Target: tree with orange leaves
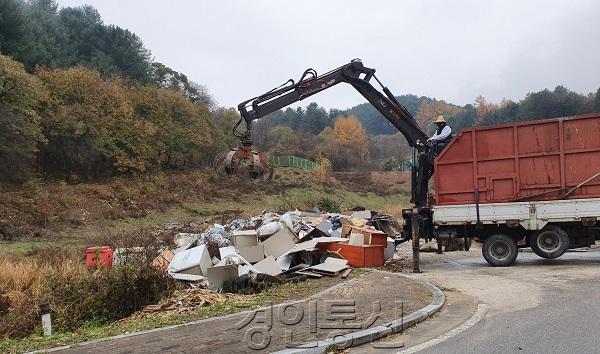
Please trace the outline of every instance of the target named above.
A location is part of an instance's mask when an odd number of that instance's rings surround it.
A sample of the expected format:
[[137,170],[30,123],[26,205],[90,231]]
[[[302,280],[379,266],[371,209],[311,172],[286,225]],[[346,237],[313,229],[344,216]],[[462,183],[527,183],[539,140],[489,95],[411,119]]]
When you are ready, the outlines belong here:
[[359,120],[355,117],[337,117],[332,128],[325,128],[321,134],[321,143],[318,149],[330,160],[335,170],[347,170],[352,169],[363,170],[369,167],[370,163],[369,145],[366,132]]

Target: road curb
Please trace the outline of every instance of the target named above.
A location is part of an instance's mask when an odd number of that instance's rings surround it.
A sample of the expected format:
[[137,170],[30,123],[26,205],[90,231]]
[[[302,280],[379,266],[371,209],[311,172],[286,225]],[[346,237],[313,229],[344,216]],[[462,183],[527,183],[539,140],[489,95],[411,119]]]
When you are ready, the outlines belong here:
[[375,327],[322,340],[307,343],[297,347],[274,352],[277,354],[289,354],[293,353],[312,354],[319,354],[324,353],[332,347],[338,347],[344,349],[375,341],[384,337],[390,334],[399,332],[421,322],[438,311],[445,304],[445,296],[441,290],[432,284],[405,274],[376,270],[372,270],[375,272],[404,277],[422,285],[430,290],[432,297],[430,304],[406,316]]
[[[404,317],[378,326],[336,337],[307,343],[299,347],[282,350],[274,353],[324,353],[331,345],[340,346],[344,344],[350,347],[374,341],[393,333],[398,332],[419,323],[439,310],[445,302],[445,297],[442,291],[430,283],[417,279],[409,275],[373,269],[372,272],[404,277],[424,286],[429,289],[432,295],[432,300],[430,304]],[[95,339],[83,342],[28,352],[27,354],[55,352],[76,347],[80,347],[112,340],[131,337],[193,325],[213,320],[215,318],[209,318],[185,323],[107,337]],[[329,287],[304,299],[290,301],[271,306],[274,308],[303,302],[309,299],[313,299],[335,290],[340,287],[359,280],[359,276]],[[223,318],[268,309],[271,307],[260,307],[260,308],[219,316]]]
[[31,354],[55,352],[64,350],[112,340],[138,336],[182,327],[204,323],[219,318],[223,319],[242,314],[248,314],[259,311],[264,311],[275,308],[301,303],[308,300],[316,298],[328,293],[336,290],[344,285],[352,283],[360,279],[360,275],[349,280],[343,281],[328,288],[320,291],[304,299],[295,300],[284,302],[270,306],[264,306],[254,309],[232,313],[225,315],[216,317],[212,317],[194,321],[144,330],[128,333],[94,339],[88,341],[43,349],[27,352],[24,354]]

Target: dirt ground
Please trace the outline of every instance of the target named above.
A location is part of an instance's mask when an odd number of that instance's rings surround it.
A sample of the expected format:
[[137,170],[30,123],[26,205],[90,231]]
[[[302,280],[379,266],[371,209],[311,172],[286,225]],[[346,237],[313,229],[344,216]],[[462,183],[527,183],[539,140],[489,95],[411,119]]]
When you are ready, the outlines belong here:
[[371,172],[338,172],[334,174],[335,178],[354,190],[361,190],[376,193],[382,195],[387,195],[401,193],[410,193],[410,172],[396,171],[373,171]]
[[249,182],[219,178],[210,170],[181,173],[150,175],[130,178],[116,178],[105,181],[70,185],[62,182],[47,182],[25,186],[17,189],[0,189],[0,255],[12,253],[24,254],[35,253],[36,248],[46,248],[70,246],[88,246],[88,241],[116,233],[129,232],[147,227],[155,228],[172,223],[193,224],[220,222],[228,218],[255,215],[265,209],[284,211],[298,209],[311,210],[324,198],[331,199],[344,210],[359,206],[395,215],[399,214],[408,197],[405,193],[389,194],[398,191],[394,186],[402,186],[402,176],[389,172],[396,177],[387,179],[380,176],[377,183],[359,183],[365,175],[349,173],[340,180],[334,179],[326,185],[315,184],[311,171],[286,168],[276,169],[273,180],[268,183],[257,184]]

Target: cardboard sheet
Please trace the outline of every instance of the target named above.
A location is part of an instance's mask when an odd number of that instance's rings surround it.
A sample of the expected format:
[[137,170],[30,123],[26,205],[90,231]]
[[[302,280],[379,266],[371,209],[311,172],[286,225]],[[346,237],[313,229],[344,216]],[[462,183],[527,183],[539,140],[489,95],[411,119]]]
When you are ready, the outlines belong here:
[[238,251],[239,255],[240,255],[245,258],[248,262],[253,263],[259,262],[265,258],[264,251],[264,247],[261,243],[261,245],[241,247],[239,247]]
[[237,248],[242,247],[247,247],[254,246],[258,245],[258,235],[256,230],[245,230],[241,231],[232,231],[235,239],[235,245]]
[[209,283],[209,289],[216,290],[220,289],[225,281],[238,278],[238,265],[225,265],[223,266],[217,266],[209,268],[207,272],[207,276]]
[[364,244],[365,240],[365,238],[363,234],[357,233],[351,233],[349,239],[349,244],[352,245],[360,245]]
[[274,258],[277,258],[284,254],[294,247],[296,238],[295,234],[291,231],[288,228],[284,227],[266,240],[261,243],[264,248],[264,253],[266,257],[271,256]]
[[278,265],[272,255],[259,262],[254,265],[254,266],[259,272],[267,274],[274,276],[281,274],[282,272],[281,268]]

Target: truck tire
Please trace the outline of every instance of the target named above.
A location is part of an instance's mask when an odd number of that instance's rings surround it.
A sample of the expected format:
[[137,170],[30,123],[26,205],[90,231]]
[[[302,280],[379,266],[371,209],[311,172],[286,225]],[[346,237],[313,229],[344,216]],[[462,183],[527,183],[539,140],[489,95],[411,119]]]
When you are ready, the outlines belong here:
[[486,239],[483,244],[482,250],[484,258],[490,265],[503,267],[512,265],[516,260],[518,253],[517,245],[514,239],[505,234],[494,234]]
[[537,255],[543,258],[550,259],[558,258],[564,254],[569,247],[569,238],[567,233],[562,228],[555,226],[548,226],[543,229],[532,234],[529,241],[532,251]]

